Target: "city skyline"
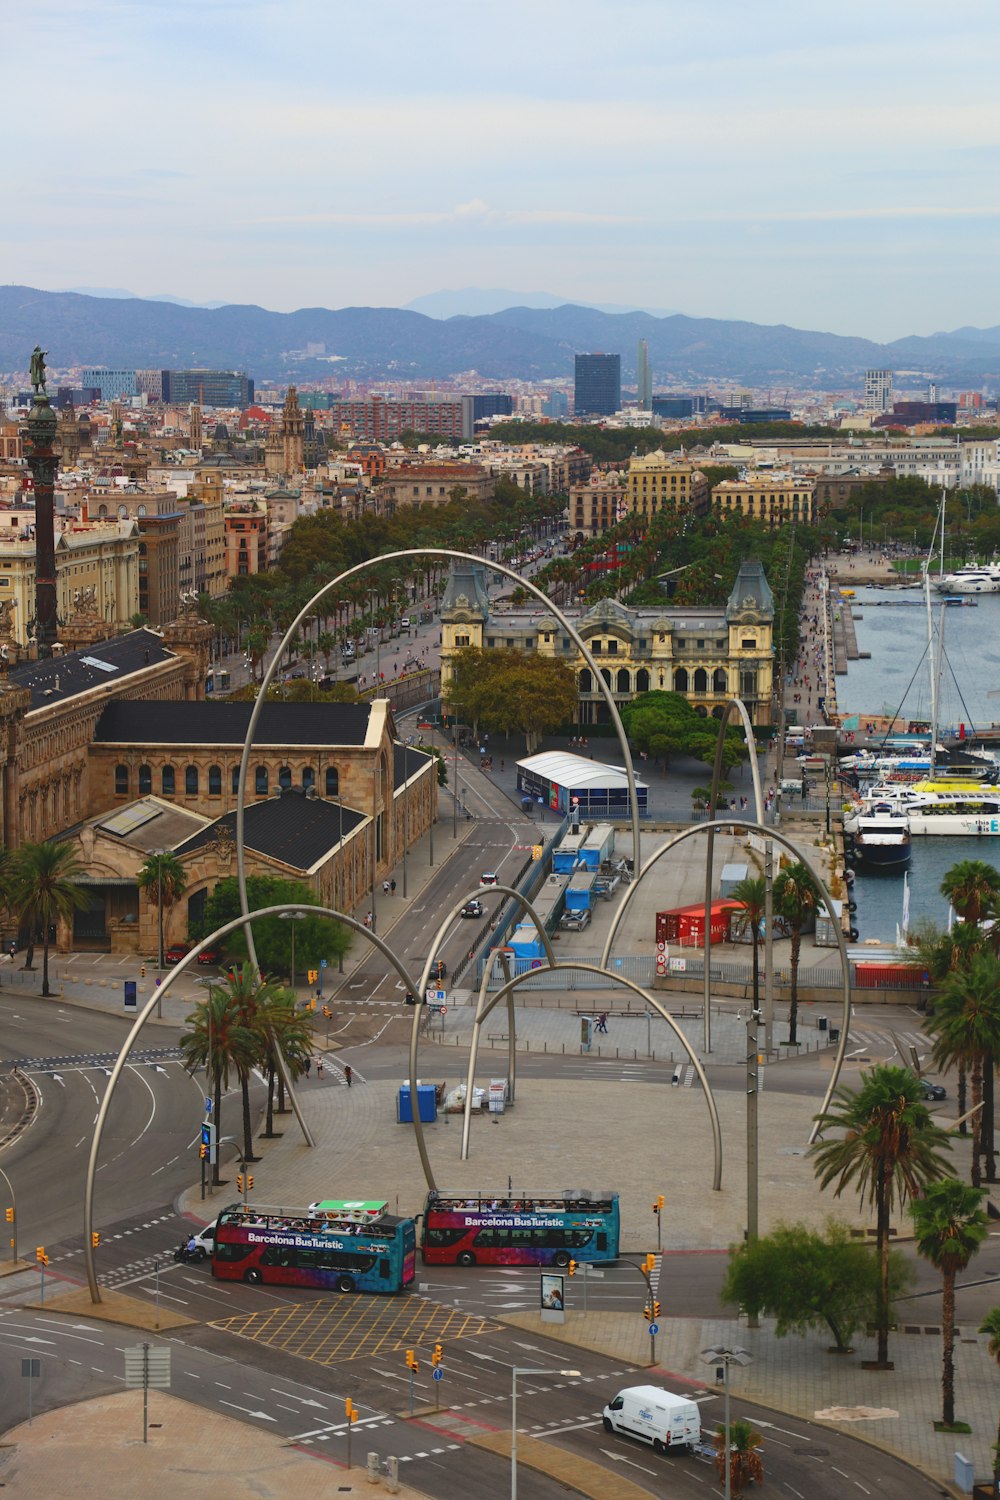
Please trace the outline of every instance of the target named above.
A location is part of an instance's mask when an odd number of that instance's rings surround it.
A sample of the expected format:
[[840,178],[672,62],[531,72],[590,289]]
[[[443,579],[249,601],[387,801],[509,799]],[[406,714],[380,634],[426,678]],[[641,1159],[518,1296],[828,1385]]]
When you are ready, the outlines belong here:
[[689,314],[860,334],[880,340],[999,320],[980,295],[993,267],[999,209],[980,188],[998,133],[989,67],[1000,18],[979,14],[974,45],[930,5],[840,6],[834,35],[828,19],[770,0],[750,11],[721,0],[710,34],[701,14],[668,0],[631,0],[612,9],[598,0],[552,0],[540,9],[512,0],[501,17],[440,0],[431,21],[390,0],[376,30],[361,15],[294,0],[282,7],[116,0],[44,0],[23,14],[9,40],[10,112],[32,147],[7,157],[16,213],[6,225],[5,279],[50,289],[86,284],[129,286],[138,294],[253,303],[283,311],[305,306],[397,306],[446,286],[550,287],[569,300],[672,307]]

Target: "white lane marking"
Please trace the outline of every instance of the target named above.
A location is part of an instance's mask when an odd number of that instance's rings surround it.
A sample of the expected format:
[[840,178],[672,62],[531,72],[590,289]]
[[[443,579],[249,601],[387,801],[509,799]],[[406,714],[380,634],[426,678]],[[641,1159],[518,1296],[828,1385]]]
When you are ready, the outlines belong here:
[[236,1403],[221,1400],[220,1405],[230,1407],[234,1409],[242,1411],[251,1416],[259,1419],[273,1422],[278,1419],[263,1411],[241,1406]]

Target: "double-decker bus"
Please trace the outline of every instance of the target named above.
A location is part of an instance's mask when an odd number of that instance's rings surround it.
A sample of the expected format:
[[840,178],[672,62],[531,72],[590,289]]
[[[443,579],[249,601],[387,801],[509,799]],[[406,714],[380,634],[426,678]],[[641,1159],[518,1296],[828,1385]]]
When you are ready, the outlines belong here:
[[571,1190],[559,1193],[502,1194],[474,1196],[443,1191],[430,1193],[424,1210],[421,1249],[425,1264],[524,1264],[566,1266],[570,1260],[608,1262],[618,1259],[620,1223],[618,1193]]
[[266,1283],[352,1292],[397,1294],[411,1284],[415,1275],[416,1237],[414,1220],[384,1213],[363,1219],[337,1216],[331,1211],[315,1212],[277,1208],[262,1208],[237,1202],[223,1210],[216,1221],[212,1269],[212,1276],[255,1284]]

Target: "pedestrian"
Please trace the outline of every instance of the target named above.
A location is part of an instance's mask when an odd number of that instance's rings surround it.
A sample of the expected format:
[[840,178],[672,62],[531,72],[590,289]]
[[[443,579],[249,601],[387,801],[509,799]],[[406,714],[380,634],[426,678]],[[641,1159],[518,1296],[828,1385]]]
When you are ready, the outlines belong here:
[[364,920],[364,924],[365,928],[371,930],[373,927],[373,914],[370,910]]
[[503,773],[505,766],[505,762],[502,756],[500,764],[500,769]]
[[310,1076],[312,1063],[311,1058],[307,1056],[304,1065],[304,1070],[307,1080]]
[[397,882],[394,878],[390,880],[390,892],[393,896],[395,894]]
[[384,879],[382,885],[384,895],[388,896],[390,892],[390,883],[388,879]]
[[352,1085],[353,1071],[350,1065],[346,1063],[344,1070],[344,1076],[349,1089]]
[[596,1031],[606,1034],[607,1032],[607,1012],[605,1011],[599,1014],[596,1027]]

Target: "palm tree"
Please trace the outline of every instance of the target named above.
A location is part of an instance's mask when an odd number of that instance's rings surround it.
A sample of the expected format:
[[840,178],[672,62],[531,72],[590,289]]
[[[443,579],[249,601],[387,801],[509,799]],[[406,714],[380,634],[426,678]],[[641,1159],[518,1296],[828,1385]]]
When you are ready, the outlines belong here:
[[836,1090],[830,1110],[816,1117],[821,1131],[836,1130],[841,1133],[833,1140],[819,1140],[812,1146],[816,1173],[823,1188],[836,1181],[835,1193],[838,1197],[847,1185],[856,1184],[863,1202],[875,1209],[877,1244],[880,1266],[880,1289],[877,1313],[878,1367],[888,1368],[889,1290],[889,1232],[891,1211],[897,1199],[901,1205],[930,1182],[946,1174],[947,1165],[943,1152],[951,1147],[946,1133],[936,1123],[923,1100],[918,1076],[903,1066],[880,1065],[864,1073],[858,1091],[842,1085]]
[[[1000,1305],[990,1310],[980,1327],[978,1332],[988,1334],[988,1352],[1000,1367]],[[994,1448],[994,1493],[1000,1493],[1000,1428],[998,1428],[997,1442]]]
[[956,914],[966,922],[977,925],[982,921],[988,907],[1000,894],[1000,874],[995,867],[985,862],[976,860],[961,861],[946,872],[941,882],[940,891],[948,899]]
[[913,1218],[918,1252],[942,1273],[942,1315],[943,1361],[942,1381],[943,1409],[942,1422],[945,1427],[953,1427],[955,1423],[954,1370],[955,1281],[957,1273],[965,1269],[988,1233],[988,1219],[981,1206],[985,1195],[984,1191],[955,1179],[950,1178],[927,1184],[922,1196],[913,1200],[910,1209]]
[[164,966],[164,911],[172,906],[184,892],[187,886],[187,875],[179,857],[172,851],[167,850],[151,853],[137,875],[137,883],[149,901],[157,907],[158,917],[158,966],[161,971]]
[[[748,1484],[763,1483],[764,1471],[761,1450],[763,1442],[761,1433],[755,1429],[748,1420],[737,1418],[729,1423],[729,1451],[728,1456],[730,1493],[735,1500],[739,1499]],[[725,1488],[727,1459],[726,1450],[726,1430],[723,1425],[716,1428],[715,1441],[716,1450],[715,1463],[721,1487]]]
[[214,1095],[214,1118],[217,1146],[212,1178],[214,1186],[220,1183],[219,1147],[222,1137],[221,1111],[223,1090],[228,1090],[231,1076],[247,1077],[258,1056],[258,1038],[245,1025],[228,985],[218,984],[210,987],[205,1001],[199,1003],[187,1018],[188,1030],[180,1036],[180,1045],[186,1069],[193,1074],[197,1067],[204,1067],[208,1084]]
[[762,925],[766,909],[766,878],[762,876],[750,876],[738,881],[732,891],[732,899],[742,904],[743,909],[736,918],[737,931],[749,931],[752,943],[753,1009],[759,1011],[759,948]]
[[85,873],[69,844],[47,841],[39,843],[25,843],[14,854],[11,873],[11,901],[21,923],[29,928],[29,954],[25,967],[29,968],[35,937],[41,931],[43,951],[43,973],[42,996],[49,997],[49,954],[50,932],[58,921],[68,919],[74,911],[87,905],[87,895],[77,882]]
[[945,983],[937,997],[932,1025],[935,1035],[933,1054],[936,1063],[946,1069],[956,1062],[964,1063],[971,1077],[972,1108],[975,1113],[972,1124],[972,1185],[978,1188],[982,1182],[981,1159],[985,1147],[981,1116],[984,1099],[984,1073],[986,1066],[992,1070],[994,1057],[1000,1053],[1000,962],[990,950],[976,953],[968,968],[956,970]]
[[279,1048],[294,1078],[300,1076],[311,1053],[313,1038],[313,1032],[310,1012],[296,1009],[294,993],[283,989],[275,994],[273,1002],[262,1011],[259,1018],[261,1030],[260,1040],[264,1063],[267,1071],[268,1091],[265,1129],[263,1133],[266,1138],[274,1136],[273,1123],[274,1099],[276,1078],[280,1078],[277,1054]]
[[788,1045],[795,1045],[797,1040],[798,978],[802,930],[809,917],[815,913],[823,900],[818,885],[808,868],[800,862],[795,862],[779,873],[773,887],[773,911],[783,918],[791,932],[790,961],[791,973]]
[[225,985],[237,1015],[238,1023],[253,1039],[252,1058],[237,1067],[237,1076],[241,1086],[244,1142],[243,1161],[254,1162],[252,1128],[249,1095],[249,1080],[252,1067],[264,1062],[265,1034],[268,1029],[268,1016],[277,1003],[281,988],[276,982],[263,978],[250,962],[230,970]]

